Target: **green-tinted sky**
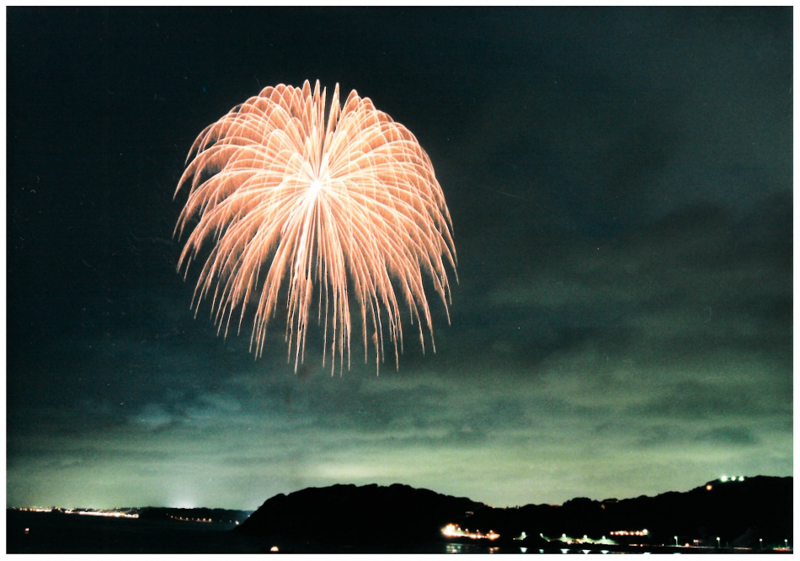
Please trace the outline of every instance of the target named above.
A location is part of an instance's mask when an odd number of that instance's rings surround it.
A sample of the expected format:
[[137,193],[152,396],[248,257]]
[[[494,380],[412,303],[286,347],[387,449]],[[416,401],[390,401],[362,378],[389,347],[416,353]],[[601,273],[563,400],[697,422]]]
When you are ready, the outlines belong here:
[[[274,494],[337,483],[403,483],[502,506],[561,502],[579,495],[599,499],[688,489],[724,474],[792,474],[792,9],[698,8],[583,9],[297,9],[7,9],[7,505],[104,507],[157,505],[255,508]],[[313,329],[304,368],[295,376],[280,327],[274,328],[262,359],[248,354],[249,333],[218,339],[206,304],[192,317],[193,269],[185,283],[175,269],[182,242],[171,235],[185,197],[172,198],[192,141],[203,128],[269,84],[301,85],[305,79],[358,92],[412,131],[430,156],[452,213],[459,268],[448,327],[443,307],[432,297],[437,352],[422,354],[410,326],[399,369],[360,364],[334,378],[321,365]]]

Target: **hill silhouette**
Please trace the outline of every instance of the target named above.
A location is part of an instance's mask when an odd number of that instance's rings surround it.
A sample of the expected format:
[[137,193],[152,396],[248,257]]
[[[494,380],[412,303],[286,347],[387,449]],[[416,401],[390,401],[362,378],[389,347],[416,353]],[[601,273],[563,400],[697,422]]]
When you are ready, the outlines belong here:
[[[653,544],[674,544],[677,536],[680,543],[715,545],[719,536],[721,545],[752,547],[771,544],[781,544],[792,537],[792,477],[757,476],[743,480],[712,481],[686,492],[669,492],[652,497],[644,496],[629,499],[596,501],[585,498],[575,498],[560,506],[532,505],[511,509],[481,509],[468,520],[470,527],[490,527],[500,534],[519,536],[521,532],[543,534],[550,539],[565,536],[601,538],[617,531],[648,530],[647,537],[636,537],[635,541]],[[616,538],[624,542],[626,538]]]
[[[441,529],[449,523],[484,532],[492,530],[501,536],[496,543],[514,543],[539,548],[548,546],[540,534],[555,547],[562,536],[601,539],[615,532],[647,530],[647,535],[629,538],[644,545],[674,544],[676,536],[681,543],[708,546],[766,548],[792,539],[792,477],[757,476],[743,480],[713,481],[686,492],[669,492],[655,496],[597,501],[579,497],[560,505],[529,505],[512,508],[492,508],[482,503],[397,484],[388,487],[375,485],[336,485],[324,488],[311,488],[270,498],[237,528],[237,532],[263,537],[276,536],[335,544],[383,544],[424,542],[442,539]],[[615,536],[615,541],[624,543],[628,538]]]
[[441,539],[441,528],[455,519],[460,519],[468,512],[482,508],[486,505],[468,499],[442,495],[426,489],[418,489],[398,483],[387,487],[373,484],[359,487],[354,485],[336,485],[324,488],[309,488],[286,495],[280,494],[268,500],[237,528],[237,532],[263,536],[278,536],[296,539],[308,539],[326,543],[383,544],[421,542]]

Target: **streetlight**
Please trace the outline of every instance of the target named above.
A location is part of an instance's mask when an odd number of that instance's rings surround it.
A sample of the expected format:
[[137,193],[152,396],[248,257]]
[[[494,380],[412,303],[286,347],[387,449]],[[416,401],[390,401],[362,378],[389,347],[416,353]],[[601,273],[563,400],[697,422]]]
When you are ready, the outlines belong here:
[[783,540],[785,541],[786,548],[788,549],[789,545],[788,547],[788,539]]
[[763,550],[763,539],[761,538],[759,538],[760,548],[760,550]]
[[678,547],[678,537],[676,536],[674,536],[675,542],[675,546]]
[[720,548],[720,537],[716,537],[717,542],[718,544],[718,548]]

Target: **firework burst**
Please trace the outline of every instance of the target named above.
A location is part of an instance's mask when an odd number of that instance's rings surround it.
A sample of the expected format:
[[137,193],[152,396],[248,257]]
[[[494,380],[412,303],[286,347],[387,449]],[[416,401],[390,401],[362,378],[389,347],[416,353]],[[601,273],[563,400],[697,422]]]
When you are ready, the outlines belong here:
[[269,319],[275,316],[278,301],[286,298],[286,335],[290,361],[294,353],[295,372],[304,357],[307,328],[313,319],[312,304],[316,300],[316,320],[324,332],[323,365],[330,344],[333,370],[337,358],[350,369],[352,324],[351,301],[359,308],[366,362],[370,340],[375,352],[376,368],[384,359],[384,333],[393,346],[397,368],[402,347],[401,304],[404,300],[412,322],[417,324],[423,352],[425,347],[423,322],[427,327],[434,350],[431,314],[423,285],[423,270],[442,301],[449,320],[450,291],[445,262],[455,271],[456,258],[449,213],[429,158],[412,133],[353,90],[340,107],[338,83],[326,118],[326,92],[305,82],[302,89],[290,86],[268,87],[205,129],[193,143],[175,195],[187,184],[190,193],[175,228],[179,237],[194,217],[198,219],[181,254],[178,267],[186,272],[204,244],[211,244],[191,301],[196,310],[202,300],[210,297],[214,322],[226,337],[233,321],[240,332],[247,308],[254,306],[254,322],[249,346],[256,356],[262,355]]

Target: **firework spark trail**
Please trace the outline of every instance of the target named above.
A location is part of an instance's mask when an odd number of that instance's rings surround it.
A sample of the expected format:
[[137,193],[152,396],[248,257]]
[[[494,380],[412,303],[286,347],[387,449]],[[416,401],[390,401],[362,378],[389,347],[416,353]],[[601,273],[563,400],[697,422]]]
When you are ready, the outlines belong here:
[[[237,329],[239,333],[250,298],[258,297],[250,346],[257,356],[262,355],[269,319],[274,316],[284,279],[288,290],[286,334],[290,359],[294,352],[295,371],[303,359],[315,285],[319,285],[317,322],[323,325],[323,365],[326,359],[330,325],[332,372],[338,355],[341,372],[346,357],[350,369],[351,298],[359,307],[366,362],[369,338],[373,344],[377,368],[384,358],[384,326],[394,349],[397,368],[403,343],[399,298],[408,307],[412,323],[417,322],[423,352],[425,347],[423,321],[427,327],[434,352],[432,318],[423,287],[423,271],[429,276],[449,318],[450,291],[445,262],[455,271],[456,255],[451,233],[452,222],[429,158],[411,132],[352,90],[342,107],[337,83],[325,123],[325,92],[317,81],[313,93],[307,80],[301,89],[284,85],[266,88],[202,131],[193,144],[175,195],[188,183],[190,192],[175,229],[179,237],[194,216],[200,220],[188,237],[177,267],[186,273],[205,242],[212,244],[195,289],[192,306],[210,297],[214,322],[227,337],[236,308],[240,307]],[[354,292],[348,293],[348,275]]]

